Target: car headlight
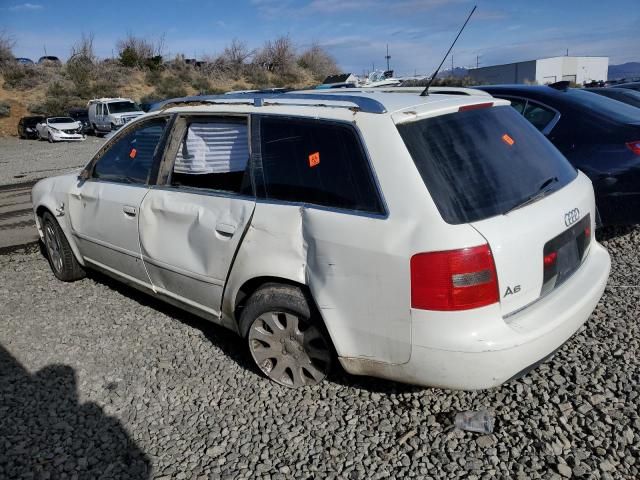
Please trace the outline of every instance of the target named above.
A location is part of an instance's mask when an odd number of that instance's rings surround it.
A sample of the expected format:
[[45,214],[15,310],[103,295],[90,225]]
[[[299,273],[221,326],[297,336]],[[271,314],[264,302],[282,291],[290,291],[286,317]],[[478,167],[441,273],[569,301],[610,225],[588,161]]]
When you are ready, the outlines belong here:
[[123,120],[120,116],[120,118],[116,118],[115,120],[115,124],[117,125],[121,125],[123,124]]
[[49,129],[57,133],[60,133],[60,129],[59,131],[57,128],[49,126]]

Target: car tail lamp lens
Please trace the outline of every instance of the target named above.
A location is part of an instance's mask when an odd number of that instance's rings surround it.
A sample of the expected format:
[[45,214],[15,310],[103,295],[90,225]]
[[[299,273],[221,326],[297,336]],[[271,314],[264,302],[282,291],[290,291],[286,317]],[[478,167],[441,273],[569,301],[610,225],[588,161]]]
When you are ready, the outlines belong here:
[[640,155],[640,139],[639,141],[635,141],[626,143],[627,147],[634,153],[637,155]]
[[557,252],[552,252],[544,256],[543,261],[545,268],[546,268],[554,266],[557,260]]
[[474,110],[492,107],[493,106],[493,102],[486,102],[488,103],[483,103],[468,105],[463,106],[459,107],[459,112]]
[[494,260],[489,246],[485,245],[455,250],[421,253],[414,255],[411,259],[410,265],[411,271],[411,307],[418,309],[444,311],[466,310],[494,304],[499,301],[497,276]]

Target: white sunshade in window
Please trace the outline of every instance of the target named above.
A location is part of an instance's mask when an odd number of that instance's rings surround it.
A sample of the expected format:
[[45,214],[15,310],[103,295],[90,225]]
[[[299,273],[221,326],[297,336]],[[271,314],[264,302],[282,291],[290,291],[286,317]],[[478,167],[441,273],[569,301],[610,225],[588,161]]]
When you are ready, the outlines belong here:
[[249,158],[248,137],[248,130],[245,124],[226,122],[202,122],[189,124],[187,135],[177,153],[173,172],[187,174],[201,174],[220,173],[244,171]]

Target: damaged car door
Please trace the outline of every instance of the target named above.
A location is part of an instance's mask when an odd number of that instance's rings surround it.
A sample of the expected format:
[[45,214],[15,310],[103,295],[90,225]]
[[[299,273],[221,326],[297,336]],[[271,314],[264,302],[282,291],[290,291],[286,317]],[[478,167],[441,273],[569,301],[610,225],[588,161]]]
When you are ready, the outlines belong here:
[[155,291],[166,296],[209,313],[215,317],[219,316],[224,285],[235,254],[254,211],[255,203],[250,177],[249,160],[250,156],[248,118],[244,116],[228,117],[195,116],[179,116],[161,168],[166,174],[142,201],[140,216],[140,242],[144,262]]
[[149,280],[141,260],[138,235],[138,209],[148,190],[148,182],[154,161],[161,148],[161,142],[167,122],[166,116],[144,122],[122,133],[103,149],[84,171],[79,182],[70,190],[68,201],[71,227],[84,260],[96,267],[118,275],[135,283],[149,285]]

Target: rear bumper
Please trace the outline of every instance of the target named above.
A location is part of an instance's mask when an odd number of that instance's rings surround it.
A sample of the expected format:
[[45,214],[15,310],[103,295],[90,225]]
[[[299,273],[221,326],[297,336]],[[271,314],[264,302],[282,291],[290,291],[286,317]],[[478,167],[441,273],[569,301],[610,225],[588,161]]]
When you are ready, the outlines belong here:
[[610,266],[610,259],[606,249],[593,241],[588,258],[570,280],[548,295],[519,313],[508,318],[474,319],[472,315],[461,320],[460,325],[450,318],[446,332],[441,325],[434,328],[428,312],[414,312],[412,319],[412,353],[408,363],[395,365],[361,359],[340,358],[342,365],[349,373],[375,376],[407,383],[453,389],[470,390],[489,388],[500,385],[551,354],[570,338],[589,317],[601,297],[607,282]]

